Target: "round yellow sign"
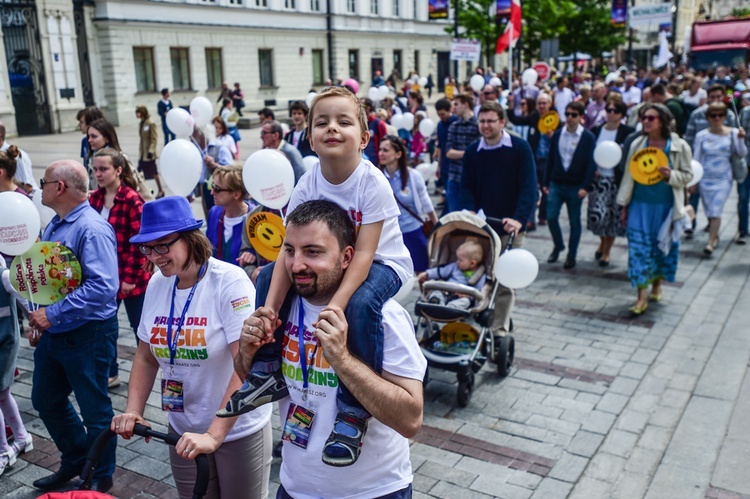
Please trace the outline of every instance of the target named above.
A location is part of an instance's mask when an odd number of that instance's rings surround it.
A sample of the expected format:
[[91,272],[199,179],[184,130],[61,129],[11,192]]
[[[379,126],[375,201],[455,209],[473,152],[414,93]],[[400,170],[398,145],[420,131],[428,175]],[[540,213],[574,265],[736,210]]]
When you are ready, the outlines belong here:
[[639,183],[645,185],[653,185],[663,180],[663,176],[658,169],[662,167],[669,167],[669,162],[667,157],[663,150],[654,147],[650,147],[638,151],[633,156],[629,164],[629,170],[634,180]]
[[540,116],[538,124],[538,128],[539,132],[543,134],[547,134],[550,132],[554,132],[558,127],[560,123],[560,119],[559,114],[555,111],[549,111]]
[[283,221],[278,215],[268,212],[259,212],[247,218],[246,227],[247,235],[251,245],[260,256],[268,260],[275,261],[277,258],[283,243],[285,232]]

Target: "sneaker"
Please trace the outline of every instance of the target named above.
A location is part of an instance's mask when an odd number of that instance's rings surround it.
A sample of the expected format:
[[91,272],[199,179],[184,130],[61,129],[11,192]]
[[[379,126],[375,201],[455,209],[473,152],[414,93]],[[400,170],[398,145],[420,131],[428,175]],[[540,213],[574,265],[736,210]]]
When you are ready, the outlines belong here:
[[121,381],[118,374],[114,376],[108,378],[108,389],[112,389],[120,386],[121,385]]
[[231,395],[229,400],[225,409],[219,410],[215,415],[226,418],[238,416],[249,412],[262,405],[276,401],[288,396],[289,392],[284,380],[281,370],[280,369],[271,374],[263,376],[251,373],[244,381],[242,387]]
[[736,243],[736,244],[743,245],[747,244],[748,237],[748,233],[740,233],[737,238]]

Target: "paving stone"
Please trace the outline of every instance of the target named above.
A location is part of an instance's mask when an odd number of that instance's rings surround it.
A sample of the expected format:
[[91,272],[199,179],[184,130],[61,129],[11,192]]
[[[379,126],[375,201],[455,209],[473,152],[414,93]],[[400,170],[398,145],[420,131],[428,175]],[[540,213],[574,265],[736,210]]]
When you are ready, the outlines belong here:
[[418,473],[415,473],[412,485],[415,492],[421,492],[428,493],[429,491],[438,481],[437,479]]
[[589,417],[583,424],[581,428],[588,431],[596,433],[606,434],[612,426],[615,420],[615,416],[604,412],[595,410],[590,413]]
[[580,456],[589,458],[595,454],[602,443],[605,437],[600,434],[584,431],[579,431],[574,437],[570,444],[566,448],[567,452]]
[[152,458],[147,456],[142,455],[127,463],[124,463],[122,467],[129,470],[148,477],[158,481],[162,480],[171,474],[171,468],[169,464]]
[[634,393],[637,388],[639,384],[639,381],[631,378],[618,377],[610,384],[609,391],[611,393],[618,393],[623,395],[630,396]]
[[602,448],[591,460],[586,471],[586,477],[596,479],[607,482],[613,483],[620,474],[625,465],[626,459],[622,457],[611,454],[607,452]]
[[492,477],[486,476],[481,476],[471,485],[471,489],[490,495],[496,495],[506,499],[527,499],[531,497],[533,491],[527,488],[500,481]]
[[556,432],[571,436],[575,435],[581,425],[543,416],[533,415],[527,422],[528,425],[534,426]]
[[463,487],[468,487],[477,478],[477,474],[457,469],[451,466],[446,466],[439,463],[429,461],[420,466],[419,473],[422,475]]
[[609,492],[611,488],[611,484],[607,482],[586,477],[582,477],[580,481],[577,482],[574,488],[568,497],[568,499],[581,499],[602,498],[609,497]]
[[628,499],[644,497],[650,481],[650,476],[646,474],[641,474],[629,472],[622,472],[617,478],[617,482],[609,489],[609,497],[613,499]]
[[509,479],[508,478],[508,483],[520,486],[529,489],[535,489],[541,481],[544,478],[538,475],[518,470],[514,470]]
[[666,428],[649,424],[645,428],[642,433],[638,445],[641,447],[648,449],[660,451],[664,452],[668,446],[673,433],[671,429]]
[[461,455],[456,453],[447,451],[430,446],[419,443],[413,443],[411,446],[411,455],[420,456],[429,461],[432,461],[444,464],[444,465],[453,466],[463,457]]
[[540,482],[539,486],[535,490],[532,499],[541,499],[564,498],[568,496],[573,486],[573,484],[547,477]]
[[465,499],[488,499],[494,496],[475,491],[466,489],[446,482],[440,481],[429,491],[430,496],[447,499],[451,499],[460,498]]
[[573,483],[577,481],[583,472],[588,463],[588,459],[568,453],[564,453],[562,457],[557,462],[548,475],[549,477],[568,482]]
[[661,499],[665,497],[673,497],[683,499],[704,499],[710,478],[710,473],[699,473],[694,470],[692,470],[666,465],[661,465],[657,471],[650,485],[647,493],[645,499]]
[[631,455],[638,441],[639,435],[621,430],[613,429],[606,437],[600,451],[622,457],[627,458]]
[[596,405],[596,409],[605,412],[619,414],[623,409],[630,399],[626,396],[608,392],[603,395],[601,401]]
[[625,470],[646,476],[651,477],[661,462],[664,452],[663,450],[655,450],[638,445],[633,451],[625,465]]

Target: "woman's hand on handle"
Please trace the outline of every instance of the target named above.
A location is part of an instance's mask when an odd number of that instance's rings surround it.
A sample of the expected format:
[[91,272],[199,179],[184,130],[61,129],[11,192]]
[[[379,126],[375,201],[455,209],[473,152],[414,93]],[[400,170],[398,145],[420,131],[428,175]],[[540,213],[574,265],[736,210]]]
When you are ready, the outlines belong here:
[[[111,431],[123,437],[124,439],[128,440],[134,435],[133,431],[135,424],[140,424],[150,428],[150,424],[140,415],[133,412],[127,412],[120,415],[116,415],[113,419],[110,426]],[[147,436],[146,440],[147,442],[151,439]]]
[[194,460],[199,454],[210,454],[216,451],[222,442],[215,438],[210,432],[202,433],[203,434],[186,432],[182,436],[175,447],[175,450],[179,456],[185,459]]

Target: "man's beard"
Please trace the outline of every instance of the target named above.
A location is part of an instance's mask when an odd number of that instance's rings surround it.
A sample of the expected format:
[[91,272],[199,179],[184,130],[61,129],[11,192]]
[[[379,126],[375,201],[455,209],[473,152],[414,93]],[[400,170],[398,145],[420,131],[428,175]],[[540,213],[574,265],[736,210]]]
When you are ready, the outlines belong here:
[[[291,277],[297,294],[303,298],[320,300],[324,298],[330,299],[334,295],[340,284],[343,272],[341,266],[341,262],[337,261],[335,267],[329,271],[321,275],[308,271],[293,273]],[[295,277],[306,277],[311,278],[310,283],[298,284]]]

